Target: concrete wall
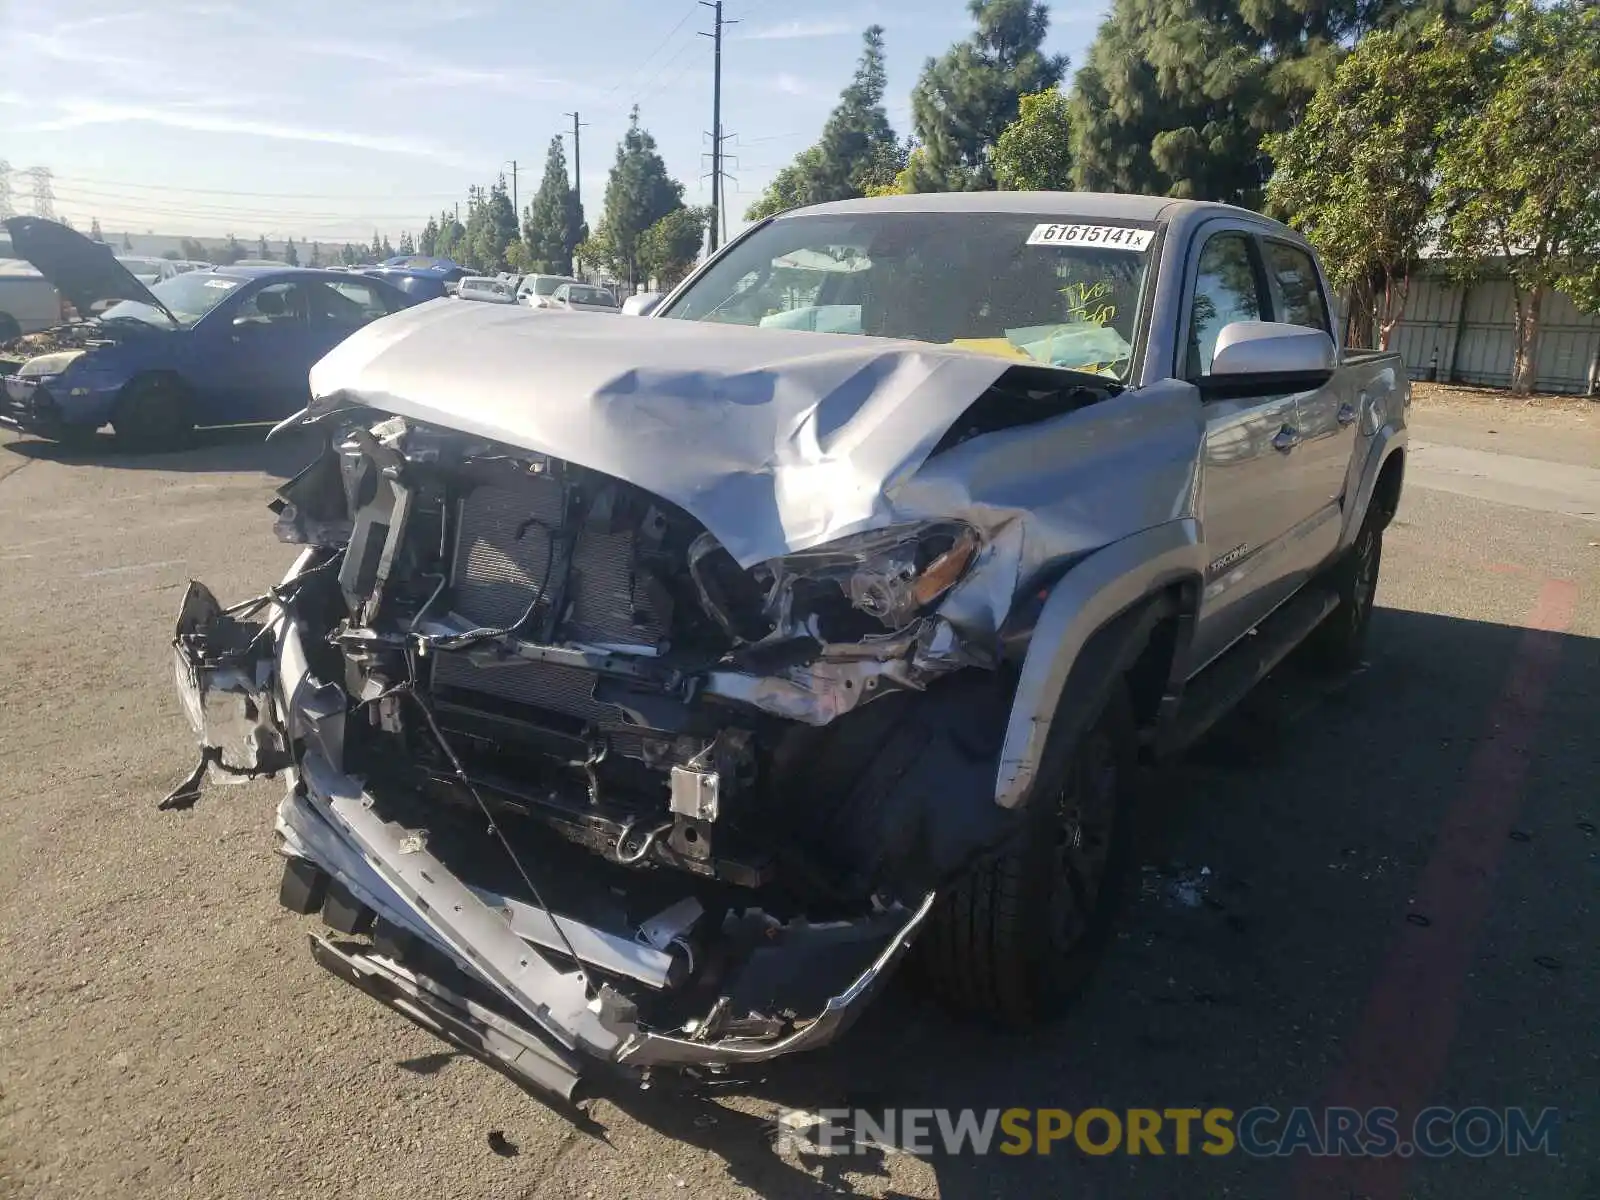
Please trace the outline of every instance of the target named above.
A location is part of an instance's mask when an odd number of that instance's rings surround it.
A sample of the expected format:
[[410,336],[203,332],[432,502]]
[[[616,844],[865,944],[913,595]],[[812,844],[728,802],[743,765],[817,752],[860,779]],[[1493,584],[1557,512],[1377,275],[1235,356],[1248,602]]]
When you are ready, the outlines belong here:
[[[1446,278],[1422,277],[1412,281],[1405,314],[1394,330],[1390,346],[1401,354],[1413,379],[1427,378],[1436,360],[1438,380],[1500,387],[1509,386],[1513,360],[1515,311],[1512,289],[1507,280],[1488,280],[1465,287]],[[1537,391],[1584,394],[1600,391],[1600,315],[1580,313],[1566,294],[1546,294],[1542,308],[1537,366]]]

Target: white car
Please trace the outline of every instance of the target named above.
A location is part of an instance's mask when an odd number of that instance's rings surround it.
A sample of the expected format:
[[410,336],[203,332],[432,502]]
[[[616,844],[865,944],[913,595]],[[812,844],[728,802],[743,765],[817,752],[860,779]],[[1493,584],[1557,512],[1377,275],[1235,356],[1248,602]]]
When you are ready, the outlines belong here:
[[551,307],[579,311],[619,314],[620,308],[614,295],[606,288],[579,283],[562,283],[550,296]]
[[469,276],[461,279],[456,290],[457,297],[461,299],[503,304],[516,304],[516,294],[513,284],[507,280],[484,276]]
[[65,318],[61,299],[52,285],[26,261],[0,257],[0,344],[22,335],[36,332],[60,324]]
[[582,282],[571,277],[543,274],[531,274],[523,277],[516,291],[517,302],[535,308],[550,308],[555,306],[552,302],[553,293],[562,285]]
[[168,269],[170,260],[154,257],[123,255],[116,255],[117,260],[141,283],[148,287],[170,276]]

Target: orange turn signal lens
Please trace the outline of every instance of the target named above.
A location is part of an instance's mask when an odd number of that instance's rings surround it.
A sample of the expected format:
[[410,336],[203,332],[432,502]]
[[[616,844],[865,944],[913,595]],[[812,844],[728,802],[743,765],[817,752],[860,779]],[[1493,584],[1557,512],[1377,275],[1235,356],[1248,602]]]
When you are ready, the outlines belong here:
[[970,564],[978,548],[977,538],[971,531],[962,533],[953,546],[930,563],[912,584],[912,596],[918,609],[924,607],[940,596],[959,580]]

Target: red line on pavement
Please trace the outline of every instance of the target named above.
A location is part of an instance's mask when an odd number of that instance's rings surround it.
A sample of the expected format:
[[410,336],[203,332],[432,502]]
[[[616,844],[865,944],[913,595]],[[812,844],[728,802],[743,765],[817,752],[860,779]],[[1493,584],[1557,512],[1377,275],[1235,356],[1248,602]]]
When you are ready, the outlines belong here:
[[[1569,628],[1579,591],[1571,581],[1546,579],[1528,617],[1509,669],[1506,687],[1491,710],[1488,735],[1470,759],[1462,791],[1448,811],[1417,887],[1411,911],[1429,918],[1426,926],[1402,923],[1365,1010],[1349,1059],[1329,1089],[1328,1103],[1361,1109],[1385,1105],[1399,1110],[1401,1139],[1408,1140],[1409,1120],[1427,1103],[1442,1073],[1457,1022],[1460,994],[1491,899],[1497,864],[1520,803],[1529,756],[1547,691],[1561,652],[1557,635]],[[1299,1200],[1385,1200],[1401,1196],[1409,1160],[1397,1157],[1306,1160],[1296,1180]]]

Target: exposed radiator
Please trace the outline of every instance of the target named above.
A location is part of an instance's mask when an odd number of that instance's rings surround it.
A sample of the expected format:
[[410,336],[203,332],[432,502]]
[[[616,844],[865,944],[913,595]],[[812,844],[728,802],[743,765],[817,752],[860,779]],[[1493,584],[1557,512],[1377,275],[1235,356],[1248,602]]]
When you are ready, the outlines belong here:
[[[563,516],[563,485],[557,477],[534,476],[507,487],[477,487],[460,505],[452,582],[454,611],[489,628],[515,621],[550,581],[552,536]],[[594,644],[655,645],[665,640],[670,614],[657,612],[634,567],[635,534],[630,530],[610,532],[584,528],[577,539],[566,597],[566,618],[558,628],[558,640]],[[594,677],[586,671],[538,662],[477,668],[463,655],[445,653],[436,657],[434,684],[485,693],[610,726],[621,726],[620,711],[593,700]]]

